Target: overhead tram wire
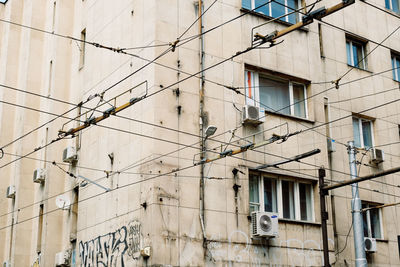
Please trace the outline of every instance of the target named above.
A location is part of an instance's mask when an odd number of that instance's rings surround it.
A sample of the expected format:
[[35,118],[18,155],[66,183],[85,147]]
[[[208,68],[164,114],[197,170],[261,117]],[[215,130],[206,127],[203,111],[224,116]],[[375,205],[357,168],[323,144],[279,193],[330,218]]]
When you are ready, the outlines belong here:
[[[53,35],[60,37],[82,42],[92,45],[96,47],[103,48],[116,52],[120,49],[116,49],[108,47],[92,42],[65,35],[55,33],[25,25],[1,19],[0,18],[0,22],[4,22],[9,23],[12,25],[18,26],[45,33]],[[110,86],[101,93],[103,94],[124,81],[138,72],[154,62],[169,52],[174,48],[170,47],[154,59],[150,61],[146,64],[124,78]],[[21,136],[16,139],[18,141],[30,134],[59,118],[57,117],[53,119]],[[87,101],[79,103],[72,109],[61,115],[64,115],[72,111],[81,105],[87,103],[89,99]],[[3,151],[3,146],[0,150]],[[205,12],[203,12],[202,17]],[[14,140],[12,143],[16,142]]]
[[[118,82],[109,87],[102,92],[104,93],[127,79],[139,71],[143,69],[149,65],[153,63],[157,63],[155,61],[170,51],[171,47],[168,49],[153,60],[149,60],[148,63],[143,66],[134,72],[130,74]],[[8,21],[0,19],[0,21],[6,22],[15,25],[50,34],[55,35],[61,37],[71,39],[67,36],[50,32],[36,28]],[[100,46],[96,43],[91,42],[82,40],[72,37],[74,41],[76,39],[80,41],[88,44],[93,45],[96,47],[105,48],[111,50],[115,52],[119,52],[115,49],[111,49],[104,46]],[[206,33],[211,31],[232,21],[245,15],[250,13],[251,12],[247,12],[243,14],[222,24],[209,30],[202,33],[202,35],[206,34]],[[18,138],[17,139],[19,140],[39,129],[43,127],[49,123],[55,120],[55,119],[51,120],[51,121],[44,124],[39,127],[38,127]],[[259,6],[252,10],[250,11],[253,11],[271,2],[271,1],[268,2],[263,4]],[[127,53],[129,55],[141,58],[139,56]],[[75,108],[71,110],[67,112],[67,113],[74,110]],[[62,114],[65,115],[66,113]],[[316,0],[319,1],[321,0]]]
[[366,0],[362,0],[360,1],[374,8],[379,10],[396,18],[400,19],[400,16],[394,13],[389,11],[384,8],[379,7],[373,4]]
[[[171,174],[181,171],[189,169],[194,167],[197,165],[191,165],[171,171],[166,173],[156,175],[152,177],[138,181],[126,184],[122,186],[112,189],[109,191],[105,191],[88,197],[77,201],[78,202],[71,203],[71,205],[78,203],[82,203],[83,202],[97,197],[105,194],[111,192],[124,188],[143,182]],[[0,230],[3,230],[13,225],[17,225],[31,220],[37,218],[38,218],[38,216],[34,216],[18,222],[11,225],[3,226],[5,227],[0,227]],[[62,209],[57,208],[46,212],[42,215],[46,215],[57,211]],[[376,193],[381,193],[387,195],[392,195],[383,192],[367,189]],[[317,178],[318,177],[310,175],[306,174],[309,176]],[[398,197],[400,196],[393,195],[391,196]],[[245,159],[240,158],[240,159],[245,160]],[[364,188],[359,188],[362,189],[366,189]],[[98,178],[96,181],[99,180]]]

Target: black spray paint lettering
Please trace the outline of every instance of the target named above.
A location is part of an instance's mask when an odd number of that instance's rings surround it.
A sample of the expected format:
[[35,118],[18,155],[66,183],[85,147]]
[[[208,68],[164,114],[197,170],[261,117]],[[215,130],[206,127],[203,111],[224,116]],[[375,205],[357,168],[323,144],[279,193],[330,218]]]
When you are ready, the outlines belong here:
[[129,247],[128,251],[128,255],[132,257],[133,259],[137,259],[139,255],[141,246],[141,226],[140,222],[137,221],[133,221],[128,224],[128,247]]
[[81,259],[81,266],[88,267],[114,267],[119,266],[124,267],[124,255],[128,249],[127,236],[127,229],[125,225],[116,231],[96,238],[91,240],[84,243],[81,241],[79,245],[79,251]]

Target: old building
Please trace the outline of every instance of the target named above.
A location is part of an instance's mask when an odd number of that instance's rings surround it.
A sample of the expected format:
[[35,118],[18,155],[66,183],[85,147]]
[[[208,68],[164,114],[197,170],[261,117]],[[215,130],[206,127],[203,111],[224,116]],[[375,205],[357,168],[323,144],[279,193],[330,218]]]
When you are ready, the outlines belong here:
[[[356,164],[359,177],[377,173],[400,166],[400,53],[399,0],[330,1],[205,0],[73,0],[2,0],[0,4],[0,174],[0,262],[7,266],[322,266],[324,262],[318,177],[321,166],[326,170],[325,183],[331,185],[350,178],[350,163]],[[399,207],[400,187],[398,172],[359,183],[364,235],[369,241],[365,260],[373,266],[400,266],[399,248],[400,244]],[[355,266],[351,185],[330,191],[326,197],[328,216],[328,254],[331,266]],[[349,160],[348,141],[354,141],[357,153],[355,162]],[[283,35],[274,37],[300,22],[306,23]],[[295,157],[308,152],[313,154],[300,159]],[[345,5],[337,11],[328,8]],[[259,218],[267,214],[267,221]]]

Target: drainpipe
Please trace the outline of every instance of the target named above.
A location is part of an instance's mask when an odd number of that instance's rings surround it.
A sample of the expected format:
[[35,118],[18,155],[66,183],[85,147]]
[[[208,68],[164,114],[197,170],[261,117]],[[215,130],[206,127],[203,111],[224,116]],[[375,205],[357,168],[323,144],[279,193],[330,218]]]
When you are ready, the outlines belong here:
[[[203,19],[202,21],[203,5],[202,0],[198,0],[198,5],[199,27],[200,41],[199,45],[200,49],[199,53],[200,59],[200,65],[201,75],[199,87],[199,113],[200,117],[199,119],[200,143],[200,147],[201,159],[205,158],[206,145],[205,147],[204,124],[204,81],[204,49],[203,28]],[[201,163],[200,170],[200,219],[203,235],[203,247],[206,248],[206,238],[204,212],[205,179],[204,175],[205,171],[205,165]]]

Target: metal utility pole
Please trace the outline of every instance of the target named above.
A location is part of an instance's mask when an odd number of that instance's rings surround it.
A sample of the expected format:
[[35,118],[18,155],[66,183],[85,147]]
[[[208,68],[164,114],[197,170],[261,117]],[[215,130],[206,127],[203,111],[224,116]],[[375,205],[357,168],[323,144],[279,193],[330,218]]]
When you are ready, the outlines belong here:
[[327,227],[328,213],[326,210],[326,201],[325,196],[328,195],[328,191],[323,189],[324,185],[324,179],[326,175],[325,169],[320,167],[319,172],[319,185],[320,203],[321,223],[322,237],[323,245],[324,267],[330,267],[329,260],[328,240]]
[[[359,197],[358,183],[352,183],[352,209],[353,231],[354,238],[355,258],[355,267],[367,266],[367,262],[366,257],[364,240],[363,223],[363,219],[361,211],[362,207],[361,205],[361,201]],[[354,146],[354,142],[349,140],[348,144],[348,148],[349,160],[351,179],[357,179],[356,158],[356,150]]]

